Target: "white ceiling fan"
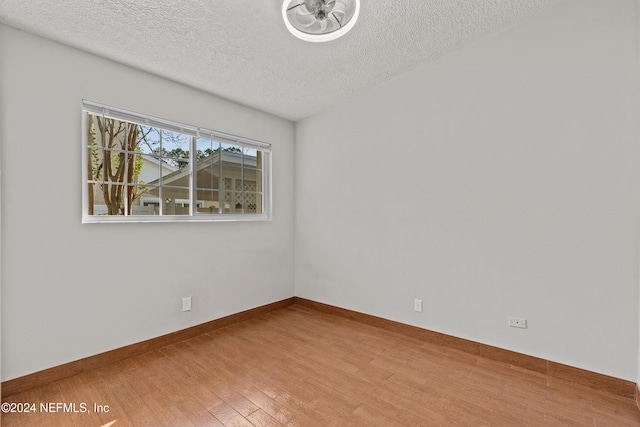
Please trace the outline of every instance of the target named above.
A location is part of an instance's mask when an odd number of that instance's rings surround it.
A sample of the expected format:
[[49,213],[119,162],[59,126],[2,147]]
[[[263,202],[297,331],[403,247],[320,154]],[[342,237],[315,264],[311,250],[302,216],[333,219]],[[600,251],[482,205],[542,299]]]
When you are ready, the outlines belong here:
[[290,32],[302,40],[314,42],[322,42],[335,39],[345,34],[355,25],[359,14],[360,0],[284,0],[282,11],[285,23]]

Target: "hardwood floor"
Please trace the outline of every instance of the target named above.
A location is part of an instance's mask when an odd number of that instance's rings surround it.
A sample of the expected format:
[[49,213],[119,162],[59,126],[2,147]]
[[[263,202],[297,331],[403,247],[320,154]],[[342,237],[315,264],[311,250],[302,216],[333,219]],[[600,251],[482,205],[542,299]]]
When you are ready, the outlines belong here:
[[3,399],[16,408],[22,403],[36,404],[35,411],[28,413],[4,413],[1,426],[323,426],[475,426],[490,425],[513,426],[640,426],[640,412],[634,400],[572,384],[560,379],[359,323],[296,306],[291,306],[108,366]]

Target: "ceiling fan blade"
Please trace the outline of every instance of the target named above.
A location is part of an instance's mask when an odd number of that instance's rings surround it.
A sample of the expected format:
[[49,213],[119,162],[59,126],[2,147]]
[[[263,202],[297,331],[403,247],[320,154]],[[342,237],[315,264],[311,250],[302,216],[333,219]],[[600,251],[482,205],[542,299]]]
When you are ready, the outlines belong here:
[[339,28],[340,28],[340,24],[334,19],[327,19],[326,22],[326,30],[328,30],[324,32],[332,32]]
[[307,15],[297,14],[295,18],[297,22],[303,25],[303,26],[312,24],[316,20],[314,16],[312,15]]
[[304,2],[302,2],[289,7],[285,10],[288,12],[294,9],[298,8],[302,6],[304,6]]
[[311,25],[306,28],[308,28],[308,32],[312,33],[316,33],[320,32],[321,25],[321,21],[315,20]]
[[345,3],[343,1],[337,0],[333,8],[334,12],[336,10],[341,10],[343,11],[347,9],[347,7]]

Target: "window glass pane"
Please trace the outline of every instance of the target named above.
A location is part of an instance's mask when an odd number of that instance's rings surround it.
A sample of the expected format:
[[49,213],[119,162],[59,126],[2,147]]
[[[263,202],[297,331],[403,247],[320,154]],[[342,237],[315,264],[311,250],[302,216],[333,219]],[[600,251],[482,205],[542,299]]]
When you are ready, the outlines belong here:
[[87,169],[86,171],[88,180],[102,181],[102,169],[101,165],[102,159],[102,150],[97,148],[89,148],[87,151]]
[[190,171],[188,166],[189,162],[185,160],[179,160],[171,159],[172,160],[162,159],[161,163],[162,185],[181,187],[189,187],[190,183],[189,179],[190,175]]
[[84,141],[87,146],[97,146],[96,138],[96,134],[95,115],[90,113],[86,113],[87,135],[85,135],[86,140]]
[[219,142],[206,138],[196,138],[197,161],[207,161],[215,164],[219,163],[220,155],[219,157],[220,146]]
[[244,167],[257,168],[258,168],[258,161],[257,163],[258,155],[258,150],[244,147],[242,148],[243,152],[243,163]]
[[105,150],[98,148],[90,148],[89,150],[87,166],[88,167],[87,176],[91,175],[91,180],[97,181],[124,182],[125,177],[124,172],[124,168],[120,169],[121,161],[124,157],[124,153],[119,151]]
[[[210,138],[201,136],[196,138],[196,149],[198,153],[202,153],[202,156],[206,156],[207,154],[211,154],[214,148],[213,146],[213,142]],[[215,149],[216,147],[217,149],[217,143],[216,145]]]
[[198,154],[197,158],[203,158],[209,156],[215,152],[217,152],[219,148],[219,143],[216,141],[214,141],[207,137],[197,137],[196,140],[196,149]]
[[[157,188],[148,186],[130,186],[129,189],[130,193],[129,196],[131,201],[130,204],[130,215],[159,215],[159,200],[157,196]],[[155,195],[150,192],[155,191]]]
[[127,146],[127,138],[128,134],[134,127],[127,123],[119,120],[98,116],[94,116],[95,124],[95,141],[98,146],[104,148],[120,150],[124,150]]
[[208,214],[219,214],[219,192],[214,190],[197,190],[197,213]]
[[90,213],[93,208],[93,215],[124,215],[124,186],[120,184],[115,184],[106,182],[101,184],[93,184],[93,195],[90,190],[88,204]]
[[242,147],[238,145],[231,144],[222,142],[221,145],[222,151],[227,152],[238,153],[238,154],[242,153]]
[[136,155],[136,166],[138,170],[137,177],[137,181],[133,183],[158,185],[161,174],[161,163],[156,157],[147,155]]
[[221,144],[222,163],[228,165],[233,165],[239,167],[242,165],[242,147],[226,143]]
[[145,162],[144,163],[143,155],[135,153],[127,153],[126,156],[127,161],[126,170],[126,176],[124,177],[124,181],[129,184],[135,184],[139,183],[141,173]]
[[190,136],[174,132],[163,130],[162,133],[162,140],[163,156],[168,158],[179,159],[189,159],[190,141]]
[[257,193],[244,193],[244,214],[260,214],[263,212],[262,203],[262,195]]
[[244,169],[243,174],[244,172],[244,186],[243,190],[253,192],[262,192],[262,172],[254,169]]
[[89,215],[125,215],[125,194],[123,184],[137,181],[137,167],[142,165],[138,161],[141,156],[133,154],[126,155],[123,151],[105,150],[97,148],[90,148],[87,174],[92,174],[92,179],[100,182],[89,187],[88,199]]
[[212,159],[206,159],[198,162],[196,176],[196,187],[204,189],[219,189],[219,178],[220,168],[218,164],[212,163]]
[[170,179],[167,179],[170,175],[179,170],[178,168],[172,165],[167,163],[165,159],[157,159],[159,160],[160,170],[160,174],[162,177],[162,182],[170,182]]
[[107,215],[107,208],[102,197],[102,192],[101,185],[97,184],[88,184],[88,215]]
[[255,158],[258,150],[253,148],[243,147],[242,146],[242,151],[244,156],[251,157]]
[[145,186],[146,192],[140,203],[141,205],[145,206],[154,205],[154,214],[159,215],[160,213],[160,207],[162,199],[161,196],[162,191],[160,187],[154,186]]
[[263,168],[263,160],[264,154],[262,151],[258,151],[256,156],[256,168],[262,170]]
[[162,187],[163,215],[189,215],[189,188],[182,188]]
[[227,191],[223,193],[224,195],[224,200],[223,213],[229,213],[233,214],[238,213],[242,213],[242,206],[243,198],[242,192],[238,191]]
[[108,181],[121,183],[125,183],[125,177],[124,162],[125,158],[124,152],[120,151],[104,150],[103,155],[105,160],[102,165],[103,171],[104,181]]
[[162,156],[161,145],[161,130],[159,129],[142,125],[139,125],[138,144],[139,149],[141,153],[146,154],[151,154],[157,158]]
[[[222,170],[222,176],[225,181],[225,190],[241,190],[242,188],[241,184],[242,176],[242,169],[238,167],[234,167],[228,166],[223,165]],[[228,182],[225,180],[229,180]]]
[[173,172],[182,169],[188,170],[189,162],[188,156],[185,158],[163,158],[161,159],[163,166],[166,170],[163,172],[163,176],[170,172]]

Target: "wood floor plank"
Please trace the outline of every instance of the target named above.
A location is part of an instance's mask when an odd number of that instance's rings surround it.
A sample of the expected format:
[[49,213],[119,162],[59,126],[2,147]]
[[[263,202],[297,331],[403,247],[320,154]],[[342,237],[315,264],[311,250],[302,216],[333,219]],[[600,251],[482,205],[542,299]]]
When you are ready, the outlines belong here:
[[[4,412],[0,413],[0,425],[10,425],[20,427],[41,427],[45,425],[39,406],[38,400],[40,396],[39,390],[28,390],[28,391],[15,395],[3,400],[3,402],[22,405],[27,404],[30,408],[25,412]],[[12,410],[17,411],[19,407],[14,407]]]
[[356,419],[361,420],[365,423],[371,425],[378,426],[401,427],[406,427],[402,424],[396,420],[397,412],[392,415],[391,417],[384,414],[381,411],[366,404],[362,404],[352,413],[355,415]]
[[212,415],[205,407],[201,405],[194,399],[182,399],[184,400],[179,400],[175,403],[179,410],[188,417],[189,421],[196,427],[221,427],[225,425]]
[[73,424],[70,413],[64,412],[64,408],[61,408],[59,404],[68,403],[64,401],[59,381],[58,382],[43,386],[41,403],[45,404],[47,409],[43,410],[43,415],[44,425],[48,427],[65,427]]
[[224,426],[231,427],[253,427],[252,423],[246,418],[229,405],[223,402],[223,403],[214,405],[209,411],[215,418],[222,422]]
[[133,425],[126,412],[120,404],[116,396],[103,380],[92,384],[85,387],[83,394],[86,393],[86,397],[87,401],[100,408],[99,413],[101,419],[102,425],[108,425],[114,421],[118,427],[132,427]]
[[156,417],[152,410],[147,405],[137,392],[136,390],[132,388],[126,378],[121,373],[105,380],[105,383],[108,390],[110,408],[113,406],[120,409],[119,413],[126,417],[132,425],[146,425],[151,426],[156,421]]
[[[447,407],[445,415],[446,419],[463,425],[474,426],[498,426],[513,427],[515,421],[494,411],[489,407],[476,405],[463,399],[457,399],[454,405]],[[520,424],[524,424],[525,420],[520,420]]]
[[81,382],[73,381],[73,379],[60,384],[63,402],[71,403],[71,407],[74,412],[71,412],[71,419],[75,427],[92,427],[98,425],[102,425],[100,414],[94,411],[93,408],[92,402],[87,402],[87,397],[90,396],[87,389],[90,387],[83,387]]
[[287,425],[282,423],[264,411],[260,409],[247,416],[248,421],[252,423],[255,427],[277,427]]
[[109,411],[2,414],[2,425],[11,427],[152,426],[188,427],[193,426],[266,426],[336,427],[363,426],[539,426],[640,426],[640,411],[633,400],[510,364],[427,342],[413,337],[298,306],[291,306],[213,331],[13,396],[6,397],[3,402],[68,403],[86,402],[92,409],[94,403]]

